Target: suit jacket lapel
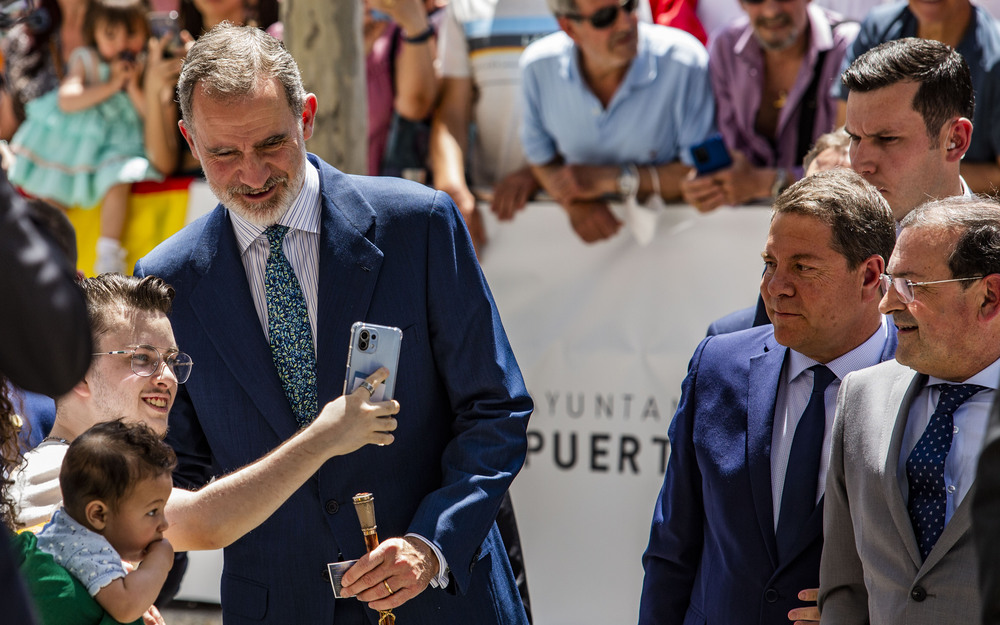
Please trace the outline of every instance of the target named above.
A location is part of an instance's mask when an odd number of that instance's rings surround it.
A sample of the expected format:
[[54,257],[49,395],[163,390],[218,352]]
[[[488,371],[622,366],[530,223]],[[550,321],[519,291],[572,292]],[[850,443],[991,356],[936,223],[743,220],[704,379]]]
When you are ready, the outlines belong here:
[[202,325],[208,338],[233,375],[282,441],[298,429],[274,366],[269,345],[260,324],[245,275],[245,270],[226,210],[220,208],[216,209],[205,229],[194,259],[195,271],[202,274],[202,278],[192,287],[191,303],[194,314]]
[[774,522],[770,459],[774,413],[777,391],[784,362],[788,349],[775,342],[772,334],[765,339],[764,352],[750,359],[748,399],[747,404],[747,462],[753,499],[760,531],[771,558],[772,567],[777,568],[777,550],[774,532]]
[[975,483],[963,499],[951,518],[947,523],[941,535],[921,567],[921,571],[928,570],[937,564],[971,528],[971,504],[975,490]]
[[[922,560],[907,507],[902,495],[897,476],[898,463],[910,407],[914,399],[926,383],[926,377],[900,365],[900,372],[891,383],[885,414],[876,417],[886,420],[882,431],[885,463],[882,478],[882,484],[888,509],[902,541],[916,568],[920,568]],[[892,406],[898,406],[896,412],[892,411]]]
[[342,394],[345,362],[349,339],[350,327],[354,322],[366,320],[383,259],[383,254],[366,236],[373,236],[377,226],[374,210],[359,192],[349,177],[317,160],[320,167],[321,216],[317,340],[318,349],[317,360],[318,392],[321,403]]

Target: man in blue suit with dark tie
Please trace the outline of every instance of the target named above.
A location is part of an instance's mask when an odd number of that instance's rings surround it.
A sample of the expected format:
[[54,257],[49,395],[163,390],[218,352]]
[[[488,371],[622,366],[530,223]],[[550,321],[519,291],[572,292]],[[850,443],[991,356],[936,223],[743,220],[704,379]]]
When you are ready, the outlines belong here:
[[[525,459],[525,429],[532,406],[460,215],[448,196],[407,181],[344,175],[304,150],[316,119],[316,97],[304,91],[295,62],[278,41],[254,28],[222,26],[202,36],[187,55],[178,85],[182,132],[222,205],[168,240],[136,265],[137,275],[157,274],[177,289],[171,319],[178,340],[198,363],[199,375],[179,391],[170,418],[168,440],[180,458],[175,482],[196,486],[263,456],[310,421],[318,406],[341,393],[351,325],[358,320],[403,328],[395,396],[401,408],[392,446],[366,448],[329,461],[261,526],[226,548],[221,599],[226,625],[250,623],[375,623],[377,610],[393,609],[401,623],[525,623],[525,616],[494,520],[503,495]],[[351,499],[359,491],[375,494],[380,545],[368,555]],[[343,577],[345,599],[333,598],[326,563],[361,558]]]
[[671,455],[654,511],[649,545],[642,559],[645,571],[639,617],[641,625],[720,623],[781,624],[816,610],[798,597],[800,591],[818,588],[822,533],[823,488],[829,455],[829,437],[840,380],[848,373],[893,357],[896,333],[878,311],[881,276],[895,240],[892,213],[879,192],[851,170],[835,170],[802,179],[776,199],[763,256],[765,268],[760,291],[772,325],[706,338],[695,351],[670,430]]

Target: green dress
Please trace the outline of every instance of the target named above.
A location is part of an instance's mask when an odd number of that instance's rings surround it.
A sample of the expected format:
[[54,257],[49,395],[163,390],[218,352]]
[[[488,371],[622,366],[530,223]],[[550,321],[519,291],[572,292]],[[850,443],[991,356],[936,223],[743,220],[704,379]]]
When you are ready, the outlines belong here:
[[[10,181],[29,195],[56,202],[69,207],[91,208],[99,204],[109,189],[116,184],[163,179],[146,158],[142,120],[128,95],[122,90],[88,109],[66,113],[59,108],[57,88],[27,103],[25,119],[12,138],[10,145],[15,157],[8,174]],[[92,48],[81,47],[74,50],[70,61],[71,65],[79,59],[86,69],[86,85],[107,82],[111,67],[102,61]]]
[[[36,609],[41,625],[120,625],[120,623],[107,614],[94,598],[90,596],[85,587],[64,568],[55,562],[51,555],[38,549],[36,536],[30,532],[23,532],[11,537],[11,547]],[[129,625],[143,625],[141,618]]]

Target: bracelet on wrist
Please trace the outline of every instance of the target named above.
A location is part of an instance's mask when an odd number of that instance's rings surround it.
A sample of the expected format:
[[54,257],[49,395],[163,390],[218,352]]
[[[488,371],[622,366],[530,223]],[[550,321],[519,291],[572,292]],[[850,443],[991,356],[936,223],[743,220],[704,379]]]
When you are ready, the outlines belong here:
[[401,38],[404,42],[412,44],[417,44],[425,42],[435,35],[435,31],[432,25],[429,24],[425,30],[414,36],[409,37],[404,34],[401,35]]

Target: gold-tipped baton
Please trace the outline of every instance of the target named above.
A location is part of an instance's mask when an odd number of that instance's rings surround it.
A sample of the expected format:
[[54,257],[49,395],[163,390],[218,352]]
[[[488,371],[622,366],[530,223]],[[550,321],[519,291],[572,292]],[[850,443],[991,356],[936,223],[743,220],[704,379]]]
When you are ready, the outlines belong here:
[[[367,551],[371,553],[379,544],[374,507],[374,496],[370,493],[359,493],[352,497],[361,527]],[[391,610],[379,610],[379,625],[395,625],[395,616]],[[392,591],[386,582],[387,589],[392,595]]]

